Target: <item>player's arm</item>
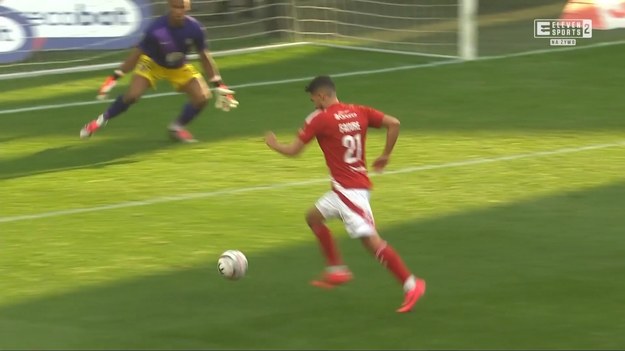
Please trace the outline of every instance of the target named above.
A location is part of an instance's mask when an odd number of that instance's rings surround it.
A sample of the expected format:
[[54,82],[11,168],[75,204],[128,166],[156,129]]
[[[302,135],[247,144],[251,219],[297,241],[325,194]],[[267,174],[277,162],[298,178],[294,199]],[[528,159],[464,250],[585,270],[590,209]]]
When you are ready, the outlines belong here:
[[206,42],[206,36],[205,31],[196,20],[192,22],[196,24],[196,30],[194,31],[193,40],[196,50],[200,59],[200,63],[203,69],[211,84],[216,88],[222,85],[225,87],[218,69],[217,65],[207,47]]
[[390,156],[393,150],[399,135],[400,126],[400,122],[397,118],[387,115],[386,114],[382,120],[382,124],[387,130],[386,140],[385,147],[383,151],[382,155],[386,156]]
[[119,69],[124,74],[130,72],[134,69],[136,65],[139,60],[140,56],[144,54],[143,50],[139,47],[134,47],[131,52],[124,62],[122,64]]
[[278,142],[276,137],[273,132],[267,132],[265,137],[265,141],[268,146],[273,150],[283,155],[293,157],[299,155],[304,149],[306,144],[299,138],[295,138],[290,144],[285,144]]
[[276,135],[272,132],[265,133],[265,143],[273,150],[283,155],[293,157],[299,155],[304,149],[306,144],[307,144],[316,136],[322,132],[323,128],[323,118],[316,118],[320,115],[321,111],[315,110],[306,118],[304,126],[298,131],[297,136],[290,144],[283,144],[277,141]]
[[117,81],[127,73],[133,70],[136,65],[138,61],[140,56],[143,54],[143,50],[139,47],[135,47],[121,65],[118,69],[114,70],[112,74],[107,77],[99,89],[97,99],[104,99],[117,83]]
[[209,51],[206,49],[198,51],[198,54],[200,58],[200,62],[204,71],[211,82],[217,80],[221,80],[221,78],[217,65]]
[[238,102],[233,96],[235,92],[229,89],[222,79],[217,66],[209,51],[207,49],[199,50],[200,61],[205,73],[209,78],[210,83],[216,95],[215,107],[222,110],[227,111],[238,106]]
[[390,160],[390,156],[398,139],[400,127],[400,121],[396,118],[388,115],[384,115],[381,122],[381,126],[387,129],[385,146],[383,151],[381,155],[374,161],[373,165],[373,169],[378,172],[381,172],[386,166]]

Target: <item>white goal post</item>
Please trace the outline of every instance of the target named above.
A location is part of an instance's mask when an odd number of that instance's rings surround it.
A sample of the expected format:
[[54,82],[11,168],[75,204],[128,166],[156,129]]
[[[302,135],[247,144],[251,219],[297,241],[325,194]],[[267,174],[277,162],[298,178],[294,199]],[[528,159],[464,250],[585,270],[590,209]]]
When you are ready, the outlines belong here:
[[[193,0],[190,14],[199,20],[206,30],[211,51],[217,55],[239,54],[303,44],[321,45],[433,57],[439,59],[458,59],[469,60],[477,58],[477,14],[478,0]],[[8,34],[0,31],[0,80],[51,74],[60,74],[112,68],[119,64],[131,45],[127,44],[122,48],[110,45],[118,41],[137,42],[141,37],[141,31],[151,20],[167,11],[167,0],[63,0],[64,7],[41,7],[41,0],[4,0],[0,5],[0,30],[7,22],[17,28],[20,21],[32,21],[31,29],[21,31],[23,41],[32,45],[24,48],[7,48],[2,43],[3,37],[16,36],[19,28]],[[83,30],[80,25],[98,18],[106,18],[108,22],[91,24]],[[108,26],[121,33],[119,38],[107,36]],[[116,7],[114,13],[106,6],[109,2]],[[46,38],[46,33],[51,33],[54,37]],[[11,61],[17,55],[21,59]],[[124,29],[125,25],[135,30]]]
[[473,60],[477,58],[478,52],[478,26],[477,22],[478,6],[478,0],[459,0],[460,3],[458,17],[459,26],[458,33],[458,43],[459,57],[464,60]]

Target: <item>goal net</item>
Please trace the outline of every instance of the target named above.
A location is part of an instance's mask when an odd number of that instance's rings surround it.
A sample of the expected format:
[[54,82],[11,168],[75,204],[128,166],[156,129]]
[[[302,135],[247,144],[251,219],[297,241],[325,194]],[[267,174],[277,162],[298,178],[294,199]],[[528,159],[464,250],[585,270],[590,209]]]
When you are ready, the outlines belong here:
[[[240,53],[302,43],[394,52],[443,58],[473,59],[477,56],[505,54],[549,48],[549,44],[533,37],[533,20],[540,18],[560,18],[571,3],[584,3],[583,8],[594,5],[603,8],[605,13],[625,13],[625,0],[478,0],[432,0],[193,0],[191,14],[198,19],[206,30],[211,51],[217,54]],[[64,72],[114,67],[126,56],[129,49],[141,39],[143,29],[156,17],[167,13],[167,0],[73,0],[53,1],[31,0],[0,0],[0,79],[19,75],[40,74],[44,71]],[[611,30],[609,34],[598,33],[591,39],[579,44],[619,40],[624,32]],[[610,22],[610,27],[625,27],[622,19],[618,22]],[[606,10],[606,5],[616,7]],[[591,13],[582,11],[580,15]]]
[[457,48],[458,18],[458,0],[325,0],[323,1],[296,1],[294,8],[295,15],[294,28],[295,34],[305,40],[337,45],[437,56],[456,56],[458,52]]
[[[458,0],[194,0],[190,14],[198,19],[206,30],[211,51],[218,53],[241,52],[302,42],[447,57],[458,55]],[[132,46],[140,40],[143,30],[154,18],[167,12],[167,0],[65,0],[61,2],[43,2],[39,0],[0,0],[0,74],[64,69],[62,71],[103,68],[120,62]]]

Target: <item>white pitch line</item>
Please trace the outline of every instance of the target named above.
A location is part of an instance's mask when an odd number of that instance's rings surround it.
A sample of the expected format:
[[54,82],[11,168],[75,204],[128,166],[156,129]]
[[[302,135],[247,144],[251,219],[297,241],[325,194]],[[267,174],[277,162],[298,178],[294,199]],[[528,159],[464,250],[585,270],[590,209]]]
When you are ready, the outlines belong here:
[[[268,190],[274,190],[320,183],[329,182],[328,178],[314,179],[295,182],[279,183],[248,187],[227,189],[214,191],[193,193],[174,196],[167,196],[138,201],[123,202],[107,205],[46,212],[24,215],[0,217],[0,223],[7,223],[78,214],[133,207],[146,206],[157,204],[198,199]],[[579,152],[625,146],[625,141],[589,145],[578,147],[572,147],[503,156],[498,157],[470,159],[460,161],[437,164],[409,167],[380,174],[371,173],[371,176],[378,176],[409,173],[414,173],[432,170],[476,165],[499,162],[556,155],[575,153]]]
[[[345,77],[385,73],[412,69],[439,66],[461,62],[457,60],[450,60],[448,61],[439,61],[430,63],[410,65],[401,66],[372,70],[357,71],[333,74],[332,77]],[[43,105],[20,108],[0,110],[0,115],[5,114],[18,113],[34,111],[56,109],[69,107],[90,105],[114,102],[114,99],[96,100],[91,101],[75,102],[59,104]],[[315,77],[311,76],[309,77],[302,77],[289,79],[255,82],[229,86],[233,89],[236,89],[284,84],[309,81]],[[142,97],[142,99],[147,99],[178,95],[182,94],[177,92],[168,92],[166,93],[149,94]]]
[[[497,60],[525,56],[562,52],[625,44],[625,40],[610,42],[598,43],[581,46],[535,50],[503,55],[479,57],[475,61],[480,61]],[[408,65],[382,69],[357,71],[333,74],[332,77],[346,77],[385,73],[414,69],[424,68],[448,65],[473,62],[473,61],[453,60],[448,60],[422,64]],[[0,110],[0,115],[5,114],[18,113],[43,110],[108,103],[113,102],[112,98],[105,100],[98,100],[57,104],[35,106],[20,108]],[[230,86],[235,89],[292,83],[312,80],[313,76],[289,79],[248,83]],[[146,99],[177,95],[177,92],[169,92],[167,93],[150,94],[142,97],[142,99]]]

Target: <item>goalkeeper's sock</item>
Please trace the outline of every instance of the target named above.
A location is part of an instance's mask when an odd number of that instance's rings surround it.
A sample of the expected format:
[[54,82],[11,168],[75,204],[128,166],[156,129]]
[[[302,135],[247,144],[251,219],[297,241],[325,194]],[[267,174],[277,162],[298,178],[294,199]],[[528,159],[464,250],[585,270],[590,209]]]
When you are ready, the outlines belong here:
[[123,96],[121,95],[117,97],[117,98],[109,107],[105,113],[103,115],[105,120],[108,120],[115,117],[124,112],[129,108],[130,104],[124,102],[123,100]]
[[326,258],[326,262],[328,266],[338,266],[343,264],[331,233],[329,229],[326,225],[322,224],[316,224],[311,226],[312,230],[318,239],[323,253]]
[[201,112],[202,108],[198,108],[194,107],[191,103],[187,103],[183,108],[183,109],[179,117],[177,118],[176,123],[181,126],[184,126],[188,124]]
[[107,119],[105,119],[103,114],[100,114],[96,120],[95,120],[97,127],[101,127],[107,123]]

